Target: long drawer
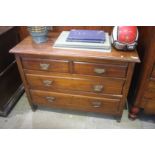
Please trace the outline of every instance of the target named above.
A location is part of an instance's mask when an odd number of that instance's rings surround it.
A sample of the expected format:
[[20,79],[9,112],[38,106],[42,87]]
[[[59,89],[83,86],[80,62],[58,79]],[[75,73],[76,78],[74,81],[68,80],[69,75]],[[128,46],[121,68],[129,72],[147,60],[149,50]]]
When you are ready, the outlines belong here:
[[122,93],[122,89],[124,82],[125,81],[121,79],[105,78],[97,78],[75,77],[69,76],[71,77],[55,76],[49,76],[30,74],[26,74],[26,78],[29,86],[31,89],[36,89],[47,90],[52,91],[57,89],[66,90],[77,91],[92,92],[96,93],[113,94],[120,94]]
[[120,99],[113,99],[94,97],[78,95],[66,94],[62,93],[50,92],[45,91],[31,90],[31,95],[33,103],[39,105],[49,107],[57,107],[69,109],[85,111],[110,113],[118,113],[118,111],[120,104]]
[[22,64],[24,69],[35,70],[43,71],[63,73],[69,73],[69,62],[65,60],[52,60],[44,59],[40,59],[36,58],[38,59],[23,58],[22,60]]
[[94,63],[78,62],[74,62],[74,73],[77,74],[91,75],[98,76],[116,77],[118,77],[122,78],[126,77],[127,67],[127,65],[123,65],[107,64],[98,64]]

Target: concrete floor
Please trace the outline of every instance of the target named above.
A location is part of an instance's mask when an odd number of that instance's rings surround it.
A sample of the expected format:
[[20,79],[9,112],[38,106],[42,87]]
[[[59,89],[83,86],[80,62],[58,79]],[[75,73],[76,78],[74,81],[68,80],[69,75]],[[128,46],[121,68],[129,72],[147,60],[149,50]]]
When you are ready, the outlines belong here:
[[3,129],[10,128],[36,128],[43,129],[41,128],[69,129],[67,128],[74,129],[128,129],[155,128],[155,117],[153,116],[143,116],[138,119],[134,121],[130,121],[128,118],[128,114],[127,110],[124,110],[122,118],[121,123],[117,123],[115,119],[112,117],[91,113],[85,113],[62,110],[51,110],[44,108],[39,109],[35,112],[32,111],[28,103],[28,101],[25,94],[20,98],[20,99],[14,108],[8,116],[9,117],[3,118],[5,117],[0,117],[0,128],[5,128]]

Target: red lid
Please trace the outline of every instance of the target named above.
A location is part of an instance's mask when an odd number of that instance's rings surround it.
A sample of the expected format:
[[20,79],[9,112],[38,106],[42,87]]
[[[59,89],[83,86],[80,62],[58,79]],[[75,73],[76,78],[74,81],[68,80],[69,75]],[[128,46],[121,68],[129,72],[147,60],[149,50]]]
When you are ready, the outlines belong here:
[[137,35],[137,27],[135,26],[119,26],[118,29],[118,41],[122,43],[131,43],[135,42]]

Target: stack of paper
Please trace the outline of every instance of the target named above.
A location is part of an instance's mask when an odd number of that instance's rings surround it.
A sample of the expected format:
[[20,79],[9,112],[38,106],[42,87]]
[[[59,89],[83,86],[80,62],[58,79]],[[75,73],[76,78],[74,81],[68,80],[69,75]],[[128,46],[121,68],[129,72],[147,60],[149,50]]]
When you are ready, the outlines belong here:
[[108,53],[109,52],[111,51],[111,46],[110,39],[108,33],[105,33],[105,41],[101,43],[97,43],[83,42],[71,42],[67,41],[67,38],[69,34],[69,31],[63,31],[59,36],[55,43],[53,47],[60,48],[68,48],[77,49],[81,49],[92,50],[90,49],[97,50],[106,51],[106,49]]

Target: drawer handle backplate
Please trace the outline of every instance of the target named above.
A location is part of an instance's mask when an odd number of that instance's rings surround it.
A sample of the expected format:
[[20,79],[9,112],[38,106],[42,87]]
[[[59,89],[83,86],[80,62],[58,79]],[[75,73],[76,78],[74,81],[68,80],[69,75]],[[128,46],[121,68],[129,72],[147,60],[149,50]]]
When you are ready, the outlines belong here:
[[51,64],[48,64],[40,63],[40,68],[43,70],[48,70],[50,65]]
[[98,74],[102,74],[106,72],[106,69],[96,68],[95,67],[94,72]]
[[51,86],[53,82],[53,80],[43,80],[43,84],[46,86]]
[[55,97],[50,96],[46,96],[48,97],[45,97],[48,102],[53,103],[55,101]]
[[91,102],[91,105],[96,108],[101,107],[102,103],[103,102],[98,101],[95,101]]
[[95,92],[102,92],[104,87],[102,86],[104,85],[95,85],[93,89]]

